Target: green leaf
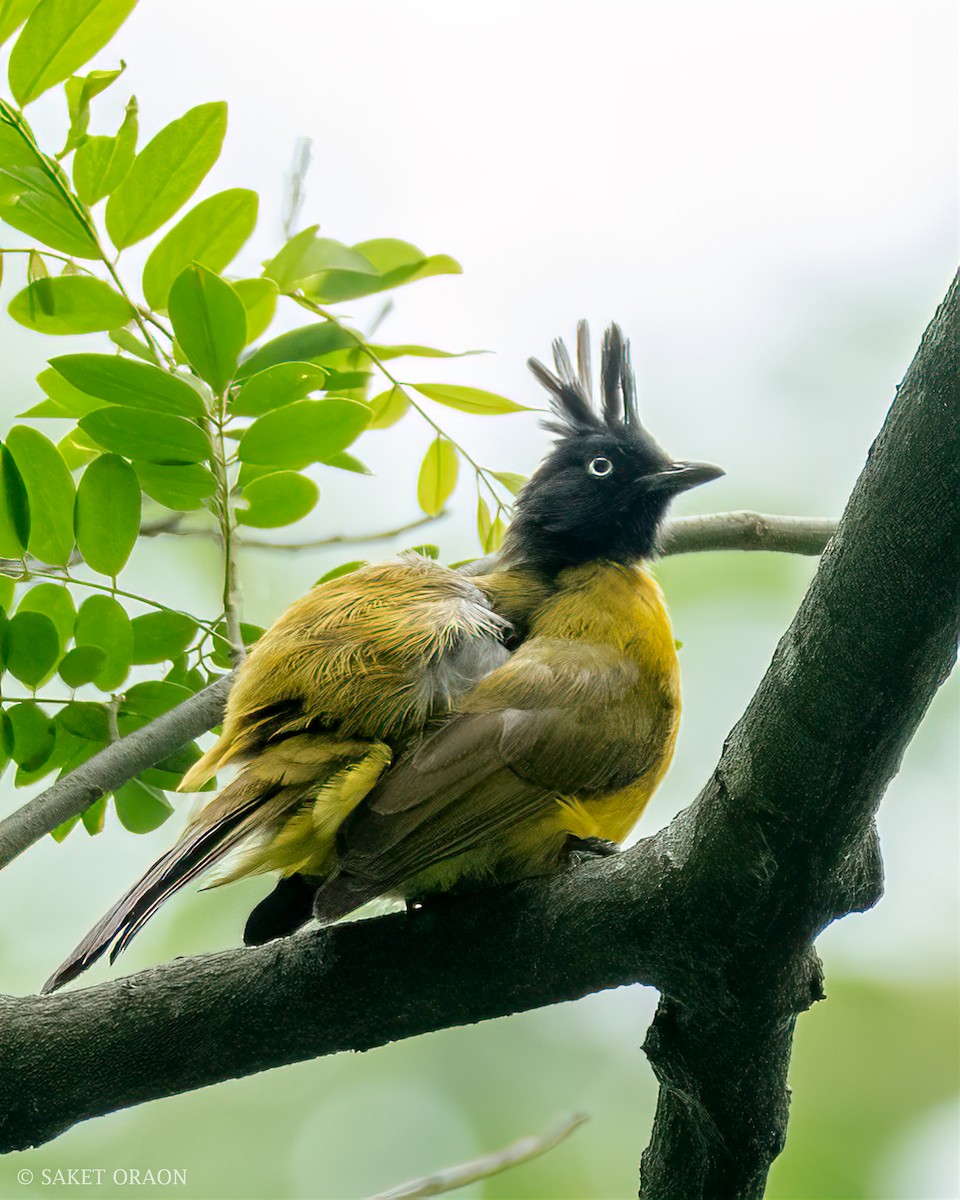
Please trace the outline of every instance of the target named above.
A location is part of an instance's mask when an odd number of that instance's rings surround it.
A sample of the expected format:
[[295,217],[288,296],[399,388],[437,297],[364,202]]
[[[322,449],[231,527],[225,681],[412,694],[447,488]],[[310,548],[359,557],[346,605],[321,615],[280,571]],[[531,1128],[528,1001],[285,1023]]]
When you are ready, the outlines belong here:
[[328,398],[319,400],[300,400],[260,417],[244,434],[239,444],[238,455],[241,461],[298,470],[314,462],[322,461],[343,450],[355,440],[367,425],[369,418],[369,408],[359,402],[338,398]]
[[0,0],[0,46],[11,36],[27,18],[36,6],[38,0]]
[[130,620],[121,605],[109,595],[94,595],[84,601],[77,614],[74,637],[77,646],[95,646],[102,650],[105,656],[105,663],[93,681],[102,691],[113,691],[123,683],[132,664],[133,648],[133,634]]
[[60,678],[72,689],[93,682],[104,667],[106,660],[104,652],[98,647],[87,645],[72,648],[62,659],[58,667]]
[[[0,615],[12,611],[15,591],[15,582],[11,577],[0,574]],[[3,652],[2,620],[0,620],[0,665],[3,661]]]
[[141,488],[135,471],[125,459],[115,454],[105,454],[94,460],[86,469],[77,488],[75,512],[75,527],[77,546],[87,565],[92,569],[114,579],[125,564],[139,536],[141,509]]
[[7,446],[0,448],[0,557],[19,558],[25,553],[30,531],[30,513],[27,493],[15,461]]
[[77,738],[102,744],[109,742],[111,735],[111,725],[109,712],[103,704],[74,701],[62,709],[58,718],[58,723]]
[[49,618],[57,631],[61,654],[73,636],[76,613],[73,599],[66,585],[49,582],[32,586],[21,599],[18,606],[18,612],[38,612]]
[[159,357],[154,349],[140,338],[133,334],[129,328],[122,328],[109,331],[108,337],[116,346],[139,359],[147,362],[154,366],[160,366]]
[[115,246],[120,250],[147,237],[172,217],[193,194],[219,156],[226,130],[227,108],[224,102],[212,102],[195,107],[160,131],[138,154],[126,176],[109,198],[105,214],[107,230]]
[[488,505],[482,496],[478,498],[477,523],[478,535],[481,547],[485,551],[492,527],[492,516]]
[[28,687],[35,688],[47,677],[57,662],[60,655],[60,641],[56,628],[50,618],[41,613],[33,612],[19,612],[10,619],[7,629],[7,658],[6,669]]
[[372,417],[368,427],[370,430],[388,428],[397,423],[409,411],[410,403],[403,389],[397,385],[375,396],[370,402]]
[[354,560],[342,564],[332,569],[319,578],[314,585],[315,587],[320,586],[344,575],[352,573],[364,566],[368,565],[368,560]]
[[304,398],[311,392],[324,390],[327,372],[322,368],[310,362],[283,362],[275,365],[247,379],[231,405],[231,411],[237,416],[260,416],[275,409]]
[[243,498],[247,503],[247,507],[237,511],[237,523],[259,528],[273,528],[291,524],[303,518],[314,508],[319,498],[319,489],[314,481],[295,471],[283,471],[266,475],[247,484],[243,490]]
[[128,301],[102,280],[84,275],[38,279],[14,296],[7,310],[12,318],[25,327],[44,334],[63,335],[106,331],[123,325],[133,318],[134,312]]
[[8,70],[10,87],[18,103],[23,106],[72,74],[107,44],[135,6],[137,0],[41,0],[27,21],[11,53]]
[[179,274],[195,262],[218,274],[232,261],[253,232],[257,220],[258,198],[254,191],[237,188],[218,193],[204,200],[188,212],[159,242],[147,259],[142,276],[143,291],[148,304],[157,312],[166,310],[171,286]]
[[178,341],[189,362],[218,395],[224,391],[234,374],[247,337],[246,312],[240,299],[228,283],[202,266],[191,265],[179,274],[170,288],[168,304],[171,322]]
[[361,274],[375,280],[378,273],[376,268],[360,253],[333,239],[316,237],[318,226],[312,226],[291,238],[274,258],[265,265],[263,273],[264,277],[274,280],[281,292],[291,292],[319,273],[335,269]]
[[59,157],[63,157],[82,143],[85,139],[89,125],[91,100],[106,89],[123,73],[126,65],[121,62],[120,68],[111,71],[97,70],[90,72],[85,76],[72,76],[65,81],[64,88],[67,101],[70,124],[66,141]]
[[80,469],[99,455],[102,451],[101,447],[79,429],[75,429],[57,443],[57,448],[70,470],[74,471]]
[[381,361],[388,361],[402,357],[441,358],[454,358],[488,353],[483,350],[471,350],[460,352],[450,352],[418,344],[407,344],[383,345],[368,343],[371,349]]
[[147,681],[133,686],[126,691],[121,699],[118,711],[118,719],[139,718],[142,724],[154,719],[189,699],[193,693],[187,687],[167,681]]
[[104,795],[87,808],[81,815],[81,820],[88,834],[94,836],[103,830],[108,800],[108,796]]
[[0,218],[14,228],[54,249],[79,258],[94,259],[101,255],[88,212],[71,194],[64,173],[57,163],[41,153],[25,120],[6,101],[0,100]]
[[[222,620],[215,626],[215,635],[213,639],[213,652],[211,656],[214,663],[225,668],[233,667],[225,624]],[[249,648],[263,635],[264,629],[259,626],[241,622],[240,628],[241,638],[245,647]]]
[[73,162],[72,171],[75,188],[78,196],[86,205],[93,205],[116,189],[126,177],[134,161],[138,134],[138,108],[136,98],[132,97],[128,103],[123,120],[116,136],[89,136],[77,150]]
[[7,711],[13,732],[13,743],[11,758],[28,771],[38,770],[50,757],[55,747],[56,733],[54,724],[35,702],[29,701],[11,706]]
[[142,489],[151,499],[175,511],[192,511],[203,507],[203,501],[216,491],[216,479],[210,471],[202,465],[167,466],[135,461],[134,466]]
[[482,496],[478,502],[478,513],[477,520],[478,534],[482,549],[488,554],[496,551],[501,545],[506,528],[498,512],[496,519],[492,518],[489,508]]
[[75,420],[95,410],[108,406],[108,402],[87,394],[74,386],[52,367],[46,367],[37,377],[37,382],[58,410],[61,417],[68,417]]
[[79,822],[81,817],[75,816],[68,819],[50,831],[52,837],[58,844],[63,842],[66,837]]
[[353,455],[344,450],[321,461],[323,465],[357,474],[369,476],[373,473],[364,463]]
[[272,280],[256,278],[236,280],[231,284],[244,305],[247,321],[247,344],[253,342],[265,332],[273,320],[278,298],[278,289]]
[[210,446],[205,434],[197,425],[184,418],[156,413],[141,412],[119,407],[98,410],[81,419],[79,427],[105,449],[135,459],[158,464],[172,465],[197,463],[209,457]]
[[196,621],[184,614],[165,611],[159,611],[136,617],[131,622],[133,634],[133,662],[139,664],[157,663],[175,659],[192,643],[198,628]]
[[313,361],[333,351],[356,346],[356,338],[348,331],[342,329],[332,322],[323,321],[307,325],[281,335],[264,344],[244,360],[236,374],[237,380],[245,379],[277,363]]
[[491,472],[494,477],[513,495],[517,495],[526,482],[528,477],[523,475],[511,472]]
[[374,239],[355,245],[351,251],[374,270],[358,270],[334,265],[297,282],[307,294],[324,303],[332,303],[381,292],[431,275],[461,273],[462,269],[455,260],[446,255],[426,256],[417,246],[395,239]]
[[417,487],[418,501],[423,511],[429,515],[435,516],[441,511],[456,485],[458,473],[459,458],[456,447],[446,438],[439,436],[430,444],[421,466]]
[[41,433],[27,426],[13,426],[7,435],[6,446],[15,461],[26,492],[31,516],[29,537],[27,545],[29,552],[42,562],[55,565],[66,565],[74,547],[73,514],[75,490],[70,471],[55,445]]
[[135,833],[147,833],[157,828],[165,822],[175,811],[163,792],[134,778],[115,791],[115,804],[120,823],[129,831]]
[[205,415],[205,407],[201,396],[185,379],[148,363],[138,362],[116,355],[94,354],[77,354],[56,357],[50,360],[51,367],[79,391],[116,405],[187,417],[201,417]]
[[491,392],[476,388],[456,385],[434,384],[411,385],[422,395],[436,402],[458,410],[478,415],[489,415],[502,414],[520,411],[529,411],[528,407]]

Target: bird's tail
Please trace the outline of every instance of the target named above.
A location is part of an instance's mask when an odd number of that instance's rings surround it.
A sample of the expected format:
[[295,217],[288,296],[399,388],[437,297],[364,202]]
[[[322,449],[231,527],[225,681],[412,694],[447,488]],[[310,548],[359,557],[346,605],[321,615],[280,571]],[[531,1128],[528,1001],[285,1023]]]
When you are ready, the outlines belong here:
[[143,926],[169,897],[224,856],[261,824],[263,806],[284,790],[280,783],[265,791],[263,780],[242,775],[188,826],[180,840],[151,866],[137,883],[101,919],[44,985],[43,993],[52,992],[79,975],[111,946],[110,961],[114,961]]

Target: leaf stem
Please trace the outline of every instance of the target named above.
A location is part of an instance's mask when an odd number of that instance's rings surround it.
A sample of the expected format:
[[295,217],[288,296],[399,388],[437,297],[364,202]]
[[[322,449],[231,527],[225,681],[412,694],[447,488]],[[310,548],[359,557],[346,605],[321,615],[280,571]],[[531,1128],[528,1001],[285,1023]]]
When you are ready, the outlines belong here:
[[235,512],[232,500],[225,436],[227,393],[226,389],[217,399],[217,410],[214,420],[213,455],[211,460],[217,480],[216,506],[224,564],[223,595],[223,611],[226,628],[226,637],[234,666],[240,665],[246,657],[240,621],[241,601],[237,561],[237,545]]
[[34,578],[47,579],[58,582],[63,582],[104,592],[136,601],[146,606],[187,618],[193,621],[201,628],[213,635],[215,631],[213,626],[190,613],[176,609],[141,595],[118,588],[75,577],[64,569],[60,571],[29,570],[17,579],[19,583]]
[[135,320],[146,342],[158,357],[163,357],[167,362],[171,361],[169,355],[164,354],[160,347],[150,332],[138,306],[133,302],[120,278],[115,266],[101,247],[100,251],[102,260],[108,271],[117,289],[130,306],[133,312]]
[[70,257],[44,248],[40,249],[35,247],[25,248],[0,247],[0,255],[11,254],[29,255],[36,254],[46,258],[52,258],[70,265],[76,269],[96,278],[96,273]]
[[461,456],[475,471],[479,487],[481,483],[487,488],[494,503],[501,509],[503,504],[492,482],[492,473],[486,468],[480,466],[464,447],[447,433],[409,392],[406,385],[400,382],[386,366],[374,349],[357,333],[342,323],[336,316],[301,293],[287,293],[297,304],[330,322],[337,328],[355,340],[358,347],[371,361],[391,384],[401,392],[411,406],[434,430],[437,434],[453,444]]

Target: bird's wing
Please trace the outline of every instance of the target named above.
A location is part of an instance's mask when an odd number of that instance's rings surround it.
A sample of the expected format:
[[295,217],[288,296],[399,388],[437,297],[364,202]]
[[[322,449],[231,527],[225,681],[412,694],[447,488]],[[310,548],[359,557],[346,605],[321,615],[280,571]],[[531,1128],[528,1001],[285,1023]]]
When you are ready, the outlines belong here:
[[519,825],[538,818],[560,799],[622,786],[644,773],[650,758],[655,719],[634,702],[632,666],[605,647],[576,644],[554,645],[554,639],[533,638],[461,701],[470,711],[456,713],[397,763],[345,821],[338,837],[338,875],[321,890],[317,910],[324,919],[333,919],[443,861],[480,848],[488,849]]
[[290,606],[256,644],[231,691],[221,739],[185,775],[180,790],[195,790],[228,762],[253,759],[270,743],[304,731],[393,742],[420,731],[428,718],[449,708],[451,701],[507,658],[503,642],[507,623],[472,582],[456,572],[419,556],[405,556],[401,562],[363,568],[317,587]]

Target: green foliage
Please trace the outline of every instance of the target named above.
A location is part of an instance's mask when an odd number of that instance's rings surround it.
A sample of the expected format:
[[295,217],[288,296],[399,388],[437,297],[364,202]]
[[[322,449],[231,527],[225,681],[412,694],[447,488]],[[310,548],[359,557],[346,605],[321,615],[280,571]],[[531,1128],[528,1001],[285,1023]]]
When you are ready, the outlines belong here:
[[240,355],[246,343],[246,314],[242,303],[229,284],[202,266],[190,265],[177,277],[170,288],[169,311],[175,335],[190,364],[218,395],[223,393],[236,372]]
[[[394,238],[374,238],[350,246],[309,227],[279,246],[260,274],[225,275],[255,229],[259,197],[243,186],[227,186],[183,211],[219,157],[228,125],[225,102],[201,103],[169,123],[138,151],[139,108],[130,96],[120,128],[96,133],[99,96],[125,79],[122,59],[90,63],[131,13],[135,0],[0,0],[0,43],[22,27],[9,56],[9,84],[16,105],[0,99],[0,222],[15,234],[0,256],[0,266],[26,269],[8,308],[10,318],[43,337],[99,335],[79,352],[53,353],[21,418],[61,421],[56,443],[28,423],[13,426],[0,449],[0,619],[0,685],[0,769],[12,760],[18,786],[74,769],[116,738],[124,736],[182,702],[234,664],[231,628],[250,648],[264,631],[240,620],[239,599],[231,585],[245,530],[285,528],[309,515],[321,501],[313,464],[368,475],[353,446],[369,430],[387,430],[403,419],[424,420],[433,436],[416,485],[420,506],[428,515],[440,512],[469,463],[480,507],[479,534],[486,550],[502,537],[504,508],[520,477],[481,468],[424,407],[420,398],[481,416],[517,412],[522,406],[493,393],[453,384],[407,384],[388,366],[404,359],[447,359],[456,355],[420,343],[376,344],[329,307],[461,270],[455,260]],[[125,565],[141,537],[156,531],[214,534],[223,568],[223,607],[202,615],[183,612],[121,586]],[[172,810],[165,793],[201,753],[191,744],[116,790],[113,805],[122,824],[136,833],[155,828]],[[57,85],[63,85],[66,120],[57,151],[39,146],[21,108]],[[154,236],[139,280],[143,301],[132,290],[124,251]],[[101,831],[108,812],[105,798],[82,815],[90,834]],[[331,579],[362,564],[351,561],[326,574]],[[61,840],[79,821],[73,818],[54,833]],[[310,322],[289,329],[294,309]],[[103,200],[102,221],[90,211]]]
[[106,228],[114,245],[121,250],[144,239],[168,221],[194,193],[219,156],[226,130],[227,112],[225,103],[217,102],[195,107],[160,131],[134,159],[130,169],[108,199],[105,215]]
[[136,473],[127,460],[115,454],[104,454],[94,459],[86,469],[77,488],[75,522],[77,547],[87,565],[96,571],[112,578],[117,576],[129,557],[139,535],[141,510],[141,489]]
[[424,512],[432,516],[437,515],[443,508],[454,489],[457,481],[459,460],[456,448],[448,439],[438,436],[431,444],[423,460],[419,476],[417,493],[419,503]]
[[222,272],[236,256],[252,233],[257,220],[258,196],[250,190],[237,188],[218,193],[201,202],[183,217],[160,241],[148,257],[142,276],[143,292],[148,304],[159,313],[166,310],[171,286],[181,272],[196,262],[214,272]]
[[124,325],[133,318],[133,306],[104,281],[81,275],[65,275],[58,277],[37,279],[16,295],[8,307],[9,315],[20,324],[39,333],[58,335],[84,334],[110,330]]
[[30,16],[11,53],[9,65],[9,82],[14,96],[20,105],[25,105],[67,78],[107,43],[135,6],[137,0],[41,0]]

